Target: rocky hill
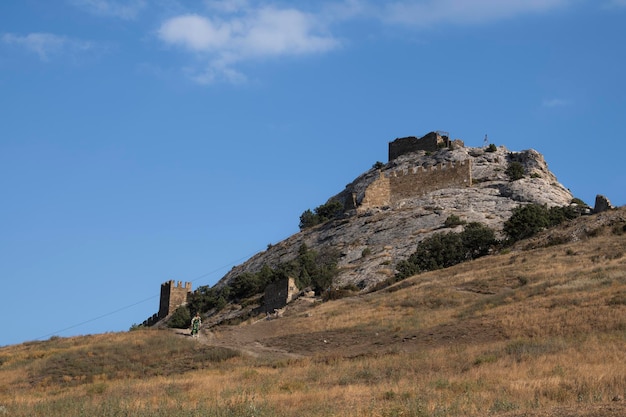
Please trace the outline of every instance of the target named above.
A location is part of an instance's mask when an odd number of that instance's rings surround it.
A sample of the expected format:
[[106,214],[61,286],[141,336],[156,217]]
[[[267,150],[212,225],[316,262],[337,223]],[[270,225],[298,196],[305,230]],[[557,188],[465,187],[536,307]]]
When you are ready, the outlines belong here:
[[[331,247],[339,251],[341,255],[338,266],[340,273],[334,282],[338,286],[353,284],[362,289],[367,289],[393,275],[397,263],[408,258],[415,250],[417,243],[428,236],[443,229],[447,217],[454,215],[467,222],[480,222],[500,232],[503,224],[510,216],[513,209],[521,204],[536,203],[551,206],[565,206],[572,202],[573,196],[567,188],[560,184],[541,154],[534,150],[514,152],[503,147],[477,148],[457,146],[453,149],[445,148],[433,152],[417,151],[401,155],[385,164],[377,164],[347,185],[345,189],[328,200],[342,202],[346,209],[340,218],[304,230],[254,256],[244,263],[235,267],[216,284],[217,288],[228,284],[237,276],[245,272],[256,273],[265,265],[272,267],[295,258],[302,243],[315,250]],[[445,168],[469,164],[472,176],[465,184],[433,187],[417,181],[412,190],[413,194],[378,206],[365,206],[366,195],[378,179],[416,172],[415,177],[438,176],[430,171],[439,167],[441,175],[445,175]],[[523,167],[523,177],[514,181],[506,171],[513,164]]]

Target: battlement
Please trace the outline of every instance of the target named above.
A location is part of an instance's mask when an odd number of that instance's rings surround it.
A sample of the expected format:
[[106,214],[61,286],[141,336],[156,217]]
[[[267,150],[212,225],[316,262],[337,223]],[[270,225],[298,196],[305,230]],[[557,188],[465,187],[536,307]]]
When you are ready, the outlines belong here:
[[380,176],[367,187],[358,209],[390,206],[402,200],[420,196],[439,189],[455,187],[468,187],[472,186],[471,160],[453,163],[445,163],[426,167],[418,166],[384,173],[380,170]]
[[420,138],[413,136],[398,138],[391,142],[389,142],[389,161],[391,161],[402,155],[412,152],[421,151],[434,152],[441,148],[448,148],[456,146],[464,146],[463,141],[457,139],[452,142],[449,138],[449,132],[437,131],[435,132],[430,132]]
[[178,307],[187,303],[188,298],[192,291],[192,286],[191,282],[187,282],[183,283],[182,281],[175,282],[174,279],[161,284],[160,303],[158,315],[159,321],[175,311]]

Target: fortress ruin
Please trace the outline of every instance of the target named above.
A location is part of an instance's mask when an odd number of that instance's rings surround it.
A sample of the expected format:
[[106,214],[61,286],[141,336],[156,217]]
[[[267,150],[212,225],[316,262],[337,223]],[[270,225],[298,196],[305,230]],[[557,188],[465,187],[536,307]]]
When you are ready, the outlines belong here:
[[[472,187],[471,159],[464,161],[451,162],[429,166],[415,166],[391,171],[379,169],[379,176],[371,181],[364,190],[348,189],[338,197],[344,201],[344,210],[354,210],[358,212],[373,208],[390,207],[403,200],[421,196],[440,189],[455,187]],[[456,139],[451,141],[447,132],[438,131],[429,133],[420,138],[412,136],[396,139],[389,143],[389,160],[391,161],[403,155],[415,152],[435,152],[443,148],[452,149],[465,146],[462,140]]]
[[392,161],[402,155],[413,152],[420,151],[434,152],[442,148],[464,147],[464,142],[458,139],[452,140],[449,139],[449,133],[441,131],[433,131],[419,138],[413,136],[398,138],[391,142],[389,142],[389,161]]
[[296,298],[299,290],[293,278],[289,277],[290,278],[285,278],[270,284],[266,288],[264,294],[264,308],[266,313],[272,313],[276,309],[280,309]]
[[[367,172],[367,180],[355,187],[352,183],[334,199],[343,202],[344,210],[354,210],[358,213],[373,208],[391,207],[404,200],[422,196],[441,189],[468,187],[472,187],[472,158],[461,161],[450,162],[429,166],[408,166],[411,162],[410,158],[398,165],[405,168],[389,169],[393,164],[388,164],[388,169]],[[420,138],[412,137],[399,138],[389,143],[389,160],[391,161],[403,155],[415,152],[436,152],[441,149],[463,147],[464,143],[458,139],[451,141],[447,132],[438,131],[429,133]],[[151,326],[166,318],[180,306],[187,303],[192,293],[191,283],[176,283],[172,280],[161,284],[161,290],[159,312],[144,322],[145,326]],[[286,278],[266,286],[264,297],[264,302],[259,311],[270,313],[282,308],[297,297],[299,291],[293,278]],[[432,162],[428,159],[420,159],[424,165]]]
[[387,173],[380,172],[379,177],[366,188],[363,198],[357,209],[390,206],[402,200],[423,195],[436,190],[451,187],[468,187],[472,186],[471,160],[454,163],[441,164],[425,168],[421,166],[414,167],[407,170],[400,170]]
[[192,292],[192,286],[191,282],[185,282],[184,286],[182,281],[176,282],[171,280],[161,284],[159,311],[143,323],[144,326],[151,326],[162,320],[171,314],[180,306],[186,304]]

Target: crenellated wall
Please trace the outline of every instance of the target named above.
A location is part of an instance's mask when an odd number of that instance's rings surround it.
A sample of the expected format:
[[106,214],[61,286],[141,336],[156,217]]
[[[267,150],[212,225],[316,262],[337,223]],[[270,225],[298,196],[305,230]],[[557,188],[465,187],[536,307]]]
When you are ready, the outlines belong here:
[[367,187],[360,205],[359,209],[390,206],[404,199],[420,196],[439,189],[454,187],[468,187],[472,186],[471,165],[471,160],[454,163],[441,164],[425,168],[420,166],[411,168],[407,170],[394,171],[386,173],[380,172],[380,177]]
[[435,152],[442,148],[451,148],[464,147],[464,143],[461,139],[450,140],[449,133],[440,131],[430,132],[420,138],[413,136],[398,138],[391,142],[389,142],[389,162],[405,154],[418,151]]
[[159,312],[155,314],[143,322],[142,325],[148,327],[154,325],[175,311],[178,307],[187,303],[192,291],[192,282],[185,282],[184,286],[182,281],[176,282],[171,280],[161,284]]
[[172,280],[161,284],[160,305],[158,315],[160,319],[164,318],[180,306],[187,303],[188,297],[192,290],[192,285],[189,281],[183,284],[180,280],[176,283]]

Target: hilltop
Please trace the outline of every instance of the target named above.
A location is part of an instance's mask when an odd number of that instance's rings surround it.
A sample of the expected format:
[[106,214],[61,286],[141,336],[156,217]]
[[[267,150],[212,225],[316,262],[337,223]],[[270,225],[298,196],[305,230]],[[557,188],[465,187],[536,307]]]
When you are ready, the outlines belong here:
[[517,243],[506,251],[440,270],[418,274],[382,290],[322,303],[299,299],[286,307],[281,316],[270,320],[252,318],[238,325],[204,328],[199,339],[190,338],[187,330],[146,330],[35,342],[0,349],[0,415],[91,416],[95,415],[174,416],[381,416],[616,417],[625,415],[626,372],[626,208],[621,208],[578,218]]
[[[441,232],[463,232],[466,224],[480,224],[494,231],[496,238],[504,239],[503,225],[520,206],[531,204],[558,208],[575,206],[580,213],[591,211],[583,202],[575,198],[550,170],[543,156],[535,150],[511,151],[504,146],[491,145],[484,148],[466,147],[460,139],[452,141],[436,132],[432,132],[421,138],[402,138],[390,143],[388,163],[377,162],[313,212],[308,209],[301,217],[301,231],[255,255],[242,264],[235,266],[212,288],[199,288],[189,308],[193,311],[200,310],[212,324],[243,319],[279,308],[286,302],[267,302],[278,290],[271,289],[272,294],[263,294],[270,283],[292,276],[302,295],[308,293],[310,284],[318,295],[325,289],[365,293],[395,278],[400,264],[410,258],[419,243]],[[299,262],[316,262],[321,264],[317,271],[304,271]],[[319,213],[324,212],[324,221],[306,222]],[[164,319],[168,314],[160,314],[151,321]],[[332,278],[328,271],[332,267]]]
[[[501,232],[503,223],[510,217],[513,209],[521,204],[533,203],[551,206],[568,206],[574,197],[568,189],[560,184],[539,152],[531,150],[513,152],[503,146],[491,148],[491,152],[485,149],[460,146],[452,149],[444,148],[433,151],[415,151],[399,156],[385,164],[377,164],[347,185],[345,190],[330,198],[327,202],[337,201],[346,208],[339,217],[318,226],[305,229],[257,254],[244,263],[233,268],[218,282],[217,287],[230,284],[239,274],[259,272],[265,264],[273,267],[296,257],[302,244],[314,250],[332,248],[340,252],[338,263],[339,273],[333,283],[338,286],[354,285],[362,289],[367,289],[392,276],[397,263],[409,257],[418,242],[445,228],[445,220],[453,214],[466,222],[479,222]],[[410,191],[399,198],[382,205],[360,205],[366,198],[366,191],[378,178],[401,175],[414,181],[409,183]],[[445,178],[450,168],[462,165],[470,168],[470,182],[446,184]],[[514,163],[520,164],[523,169],[522,177],[512,181],[506,170]]]

